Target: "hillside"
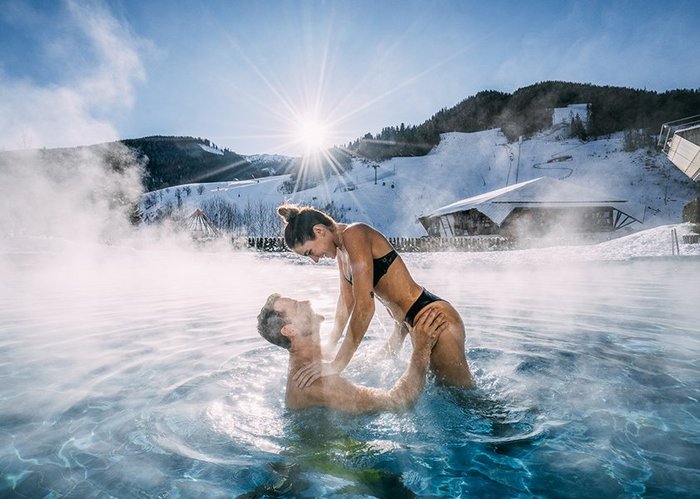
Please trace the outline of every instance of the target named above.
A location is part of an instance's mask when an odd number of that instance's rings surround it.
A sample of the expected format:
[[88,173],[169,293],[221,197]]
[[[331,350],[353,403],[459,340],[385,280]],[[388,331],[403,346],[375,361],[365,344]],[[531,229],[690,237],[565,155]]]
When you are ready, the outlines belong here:
[[[700,90],[676,90],[660,93],[626,88],[562,82],[543,82],[519,89],[511,94],[493,91],[483,91],[467,98],[451,108],[442,109],[422,124],[415,126],[390,126],[375,134],[370,133],[348,144],[346,148],[333,148],[329,153],[333,158],[322,159],[321,170],[328,171],[335,167],[344,170],[350,167],[350,157],[364,158],[369,161],[381,161],[399,157],[416,157],[431,154],[444,135],[454,132],[472,133],[500,128],[507,142],[516,142],[520,136],[529,139],[554,126],[552,110],[574,104],[587,103],[581,111],[587,114],[586,123],[568,123],[580,139],[599,139],[624,130],[633,134],[634,147],[651,146],[661,123],[697,113],[700,108]],[[47,161],[59,163],[72,155],[80,156],[84,150],[99,153],[113,145],[127,145],[142,165],[144,189],[151,191],[192,183],[259,179],[272,175],[292,174],[295,184],[303,180],[302,189],[314,183],[320,171],[301,173],[301,158],[262,154],[251,156],[243,156],[198,137],[179,137],[152,136],[77,148],[43,149],[37,152]],[[108,158],[116,169],[122,166],[120,158]],[[13,152],[0,152],[0,159]]]
[[590,120],[577,131],[580,138],[597,138],[625,130],[643,130],[646,136],[657,134],[662,123],[697,114],[700,107],[700,91],[680,89],[659,93],[652,91],[628,88],[556,81],[547,81],[520,88],[511,94],[489,90],[480,92],[465,99],[451,108],[443,108],[420,125],[408,126],[404,124],[386,127],[379,133],[368,133],[347,145],[348,149],[369,159],[380,160],[398,156],[413,156],[426,154],[439,143],[441,134],[452,132],[475,132],[499,127],[511,142],[517,140],[519,136],[530,137],[552,126],[552,109],[565,107],[578,103],[588,103],[590,108]]
[[94,155],[102,157],[113,169],[118,170],[126,166],[123,150],[123,146],[127,146],[131,152],[128,159],[129,166],[136,162],[142,171],[143,184],[146,191],[155,190],[195,182],[209,182],[251,179],[263,176],[293,173],[298,167],[298,158],[291,158],[283,156],[263,155],[244,157],[225,148],[221,149],[207,139],[191,137],[152,136],[115,142],[68,148],[61,148],[20,151],[0,151],[0,164],[13,162],[24,155],[32,154],[47,164],[64,164],[79,161],[85,155]]
[[[280,191],[291,176],[281,175],[247,182],[226,182],[191,185],[187,196],[172,189],[149,194],[145,199],[150,201],[142,205],[144,221],[152,221],[168,214],[189,214],[195,207],[203,206],[212,220],[221,220],[222,206],[233,224],[246,210],[273,213],[273,208],[285,200],[327,208],[340,220],[368,222],[390,236],[422,236],[426,234],[417,217],[451,202],[542,176],[549,176],[603,191],[612,196],[639,203],[647,207],[644,224],[634,224],[629,230],[638,230],[681,221],[682,207],[699,194],[698,187],[671,164],[664,155],[652,149],[641,149],[631,152],[624,151],[624,133],[613,134],[609,137],[584,142],[576,138],[570,138],[568,126],[563,122],[524,140],[521,145],[509,142],[503,132],[497,129],[470,133],[442,133],[440,143],[425,156],[394,158],[377,163],[355,157],[346,173],[330,175],[316,187],[289,194]],[[279,225],[272,215],[246,230],[253,235],[278,235]],[[554,110],[560,116],[568,110]]]
[[174,185],[196,181],[212,182],[241,177],[245,178],[246,172],[250,170],[250,164],[241,156],[226,149],[222,150],[208,140],[194,137],[173,137],[153,136],[144,138],[121,140],[122,143],[133,150],[143,163],[145,168],[144,183],[147,190],[162,188]]
[[[239,155],[225,148],[221,149],[207,139],[188,137],[174,137],[154,136],[144,138],[123,140],[119,142],[130,148],[143,163],[144,173],[144,188],[149,191],[196,182],[230,181],[255,179],[275,175],[288,174],[297,177],[301,163],[300,158],[265,154],[246,156]],[[333,160],[323,159],[323,168],[329,168],[329,160],[336,164],[344,164],[347,160],[344,154],[335,149],[330,149],[329,155],[334,156]]]
[[228,180],[244,180],[262,176],[283,174],[292,172],[296,165],[296,159],[281,156],[263,155],[248,158],[235,153],[226,148],[221,149],[207,139],[188,137],[172,137],[155,136],[135,139],[122,140],[121,143],[132,149],[143,161],[145,173],[144,184],[147,191],[195,182],[212,182]]

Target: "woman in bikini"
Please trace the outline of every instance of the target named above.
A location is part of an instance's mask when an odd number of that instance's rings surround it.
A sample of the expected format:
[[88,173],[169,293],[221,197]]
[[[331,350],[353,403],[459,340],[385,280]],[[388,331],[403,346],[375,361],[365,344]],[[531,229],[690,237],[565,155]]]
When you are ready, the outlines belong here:
[[285,204],[276,210],[285,222],[284,235],[286,245],[299,255],[307,256],[317,263],[322,258],[335,258],[339,268],[340,292],[329,342],[331,346],[337,342],[346,326],[347,331],[333,362],[313,362],[295,372],[293,378],[300,387],[308,386],[320,377],[340,373],[347,366],[364,336],[375,311],[375,295],[397,323],[390,344],[397,348],[418,317],[430,309],[441,311],[449,323],[449,328],[441,335],[431,353],[431,368],[441,383],[462,387],[471,388],[474,384],[465,355],[465,328],[460,316],[453,306],[420,286],[413,280],[402,259],[383,235],[371,226],[361,223],[346,224],[336,222],[328,215],[314,208]]

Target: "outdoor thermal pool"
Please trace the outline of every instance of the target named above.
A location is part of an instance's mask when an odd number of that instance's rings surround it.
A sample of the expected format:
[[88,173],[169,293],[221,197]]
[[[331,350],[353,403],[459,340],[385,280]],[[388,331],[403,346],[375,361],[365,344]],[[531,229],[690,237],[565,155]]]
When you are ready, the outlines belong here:
[[[406,413],[353,417],[318,409],[291,413],[283,408],[286,352],[264,342],[255,332],[255,317],[270,291],[308,299],[327,318],[323,331],[329,330],[337,297],[337,271],[331,262],[315,265],[290,255],[220,252],[149,251],[115,247],[76,247],[68,243],[59,249],[5,253],[0,304],[0,495],[24,497],[258,497],[268,496],[439,497],[574,497],[697,496],[700,485],[700,319],[696,298],[700,273],[698,259],[663,259],[610,262],[546,262],[517,265],[517,258],[485,264],[470,252],[403,255],[418,281],[459,308],[467,326],[467,356],[479,384],[472,393],[455,393],[430,383],[414,409]],[[380,310],[346,374],[359,383],[389,387],[402,373],[410,346],[406,346],[399,359],[378,360],[375,355],[392,328],[387,314]]]

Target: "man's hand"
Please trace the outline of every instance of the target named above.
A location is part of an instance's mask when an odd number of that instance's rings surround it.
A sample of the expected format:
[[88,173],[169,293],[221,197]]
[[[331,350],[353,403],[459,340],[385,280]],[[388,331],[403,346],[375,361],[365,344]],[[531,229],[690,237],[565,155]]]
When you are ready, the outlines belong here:
[[304,388],[312,384],[321,377],[334,375],[339,373],[339,371],[332,362],[314,362],[305,365],[294,373],[293,379],[299,388]]
[[440,335],[443,331],[446,331],[449,326],[449,322],[443,313],[435,309],[431,309],[420,315],[413,328],[410,333],[414,350],[426,349],[429,353],[437,342]]

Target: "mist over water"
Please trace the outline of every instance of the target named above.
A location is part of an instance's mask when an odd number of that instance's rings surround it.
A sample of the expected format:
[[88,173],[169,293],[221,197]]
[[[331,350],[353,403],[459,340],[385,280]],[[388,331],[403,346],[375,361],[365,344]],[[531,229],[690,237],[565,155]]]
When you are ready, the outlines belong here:
[[[307,300],[326,318],[321,334],[329,332],[338,293],[337,270],[331,260],[315,265],[291,254],[270,255],[233,250],[225,244],[197,247],[182,236],[130,226],[128,200],[139,196],[138,164],[117,172],[106,166],[105,155],[91,153],[59,166],[34,159],[1,168],[3,190],[0,327],[0,491],[27,495],[208,496],[283,494],[306,497],[348,493],[358,495],[518,495],[615,496],[692,494],[700,483],[698,455],[699,340],[697,307],[690,293],[700,277],[700,270],[693,260],[593,262],[550,251],[522,261],[512,253],[440,253],[403,255],[417,282],[454,304],[465,320],[467,357],[477,378],[477,390],[458,394],[429,382],[414,411],[354,418],[322,410],[291,412],[283,408],[287,354],[257,337],[254,318],[271,291]],[[393,326],[387,312],[379,308],[346,375],[358,383],[389,387],[402,373],[411,349],[406,346],[397,360],[376,357]]]
[[[6,480],[0,486],[33,496],[51,489],[66,494],[238,494],[277,490],[309,498],[352,486],[361,494],[380,495],[394,488],[419,494],[543,494],[550,486],[574,496],[581,484],[604,496],[667,490],[671,483],[697,484],[698,318],[683,290],[700,276],[690,262],[585,263],[563,271],[548,266],[472,268],[468,254],[404,255],[419,281],[457,306],[467,325],[467,354],[479,387],[464,395],[429,384],[414,411],[357,418],[321,411],[288,412],[283,409],[286,352],[266,344],[255,332],[255,316],[270,291],[307,299],[327,318],[322,331],[329,329],[337,295],[337,270],[331,265],[312,265],[290,256],[233,252],[153,251],[110,246],[94,259],[96,273],[82,273],[78,262],[47,273],[41,253],[15,257],[24,270],[15,272],[2,292],[0,359],[2,422],[0,459]],[[410,348],[406,346],[398,360],[376,358],[393,325],[385,311],[378,309],[369,331],[346,374],[358,383],[389,387],[402,373]]]
[[142,193],[141,166],[135,159],[131,150],[118,143],[87,148],[45,151],[41,150],[9,152],[0,155],[0,198],[3,204],[0,227],[4,236],[48,237],[105,243],[127,235],[131,228],[128,221],[128,211]]
[[[403,255],[418,282],[455,305],[465,319],[467,356],[477,380],[477,389],[466,393],[447,390],[430,381],[414,409],[405,413],[352,417],[323,410],[287,411],[283,406],[288,354],[260,339],[255,330],[257,312],[271,291],[307,300],[326,318],[321,333],[329,332],[338,294],[338,273],[332,261],[314,265],[293,255],[269,255],[233,250],[225,240],[200,247],[171,226],[132,226],[133,207],[142,195],[142,167],[129,150],[116,143],[77,149],[4,152],[0,155],[0,497],[316,497],[350,495],[362,497],[679,496],[694,496],[700,488],[699,315],[695,296],[700,270],[693,260],[595,262],[575,251],[552,250],[538,253],[444,253]],[[144,55],[157,65],[164,53],[130,29],[128,8],[115,17],[103,2],[68,2],[46,10],[13,1],[2,6],[14,29],[41,29],[42,49],[26,50],[34,68],[46,66],[57,75],[32,80],[33,67],[26,76],[1,75],[0,120],[0,149],[65,146],[116,140],[121,134],[113,121],[137,102],[135,89],[146,77]],[[389,388],[402,373],[411,352],[407,344],[397,359],[376,357],[394,324],[379,307],[363,342],[345,374],[357,383]],[[428,199],[438,206],[454,201],[448,190],[433,191],[416,182],[394,197],[397,205],[418,213],[427,207],[405,208],[406,200]],[[493,185],[508,185],[512,173],[494,169],[488,178]],[[500,144],[493,154],[494,163],[508,164],[508,144]],[[475,148],[494,152],[493,135],[484,134]],[[486,179],[474,168],[468,184],[486,186]],[[431,166],[444,159],[436,154],[420,160]]]

